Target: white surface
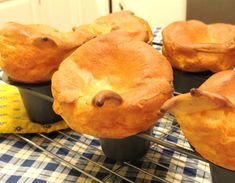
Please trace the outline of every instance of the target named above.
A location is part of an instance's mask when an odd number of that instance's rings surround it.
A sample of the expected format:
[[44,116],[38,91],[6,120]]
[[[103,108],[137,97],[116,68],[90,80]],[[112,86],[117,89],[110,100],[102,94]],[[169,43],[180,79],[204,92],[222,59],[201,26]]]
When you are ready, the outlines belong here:
[[10,21],[27,24],[33,22],[33,13],[30,0],[9,0],[11,1],[6,1],[0,2],[0,23],[4,23]]
[[134,12],[137,15],[143,18],[148,21],[151,27],[153,28],[157,26],[165,26],[175,21],[181,20],[185,20],[186,18],[186,0],[112,0],[113,4],[113,11],[120,11],[119,3],[121,3],[124,8],[124,10],[130,10]]
[[81,9],[81,0],[39,0],[41,1],[35,0],[31,0],[32,4],[32,7],[34,11],[34,23],[44,24],[49,25],[61,31],[71,31],[73,26],[78,25],[80,25],[82,20],[81,17],[82,14]]
[[33,23],[44,24],[49,25],[62,31],[71,31],[72,27],[77,26],[84,24],[91,23],[99,16],[108,14],[109,11],[108,0],[10,0],[8,1],[0,2],[0,23],[12,21],[24,24],[29,24]]
[[83,12],[82,17],[82,23],[84,24],[93,23],[93,21],[97,18],[101,16],[106,15],[109,13],[109,7],[108,0],[83,0],[82,3],[82,8]]
[[[77,26],[83,24],[91,23],[100,16],[108,14],[109,10],[109,0],[8,0],[0,3],[0,23],[11,21],[28,24],[29,23],[35,23],[46,24],[54,27],[62,31],[70,31],[73,26]],[[148,21],[152,28],[158,26],[164,26],[174,21],[181,20],[185,20],[186,14],[186,0],[112,0],[113,6],[113,11],[120,11],[119,2],[123,5],[124,9],[133,11],[136,15],[141,17]]]

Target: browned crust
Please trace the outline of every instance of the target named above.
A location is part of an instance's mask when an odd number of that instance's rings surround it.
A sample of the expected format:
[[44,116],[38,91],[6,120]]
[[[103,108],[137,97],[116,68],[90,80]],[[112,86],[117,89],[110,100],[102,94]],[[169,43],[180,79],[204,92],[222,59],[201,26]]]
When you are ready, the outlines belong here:
[[[106,102],[110,101],[112,102],[111,105],[112,107],[112,105],[117,106],[121,105],[123,102],[123,100],[121,96],[115,92],[114,92],[110,90],[103,90],[99,92],[93,97],[92,102],[93,106],[97,107],[101,107],[105,106]],[[109,105],[110,107],[110,104]]]
[[[221,95],[214,93],[206,91],[205,91],[198,89],[194,88],[190,90],[190,94],[193,97],[198,97],[203,96],[207,98],[215,103],[217,107],[235,107],[235,104],[234,104],[229,100],[225,97]],[[163,105],[160,110],[161,113],[166,113],[167,111],[171,111],[171,109],[177,107],[177,106],[181,101],[182,103],[182,99],[188,96],[189,94],[184,94],[177,96],[170,99],[166,101]],[[199,111],[201,110],[199,109],[198,109]]]

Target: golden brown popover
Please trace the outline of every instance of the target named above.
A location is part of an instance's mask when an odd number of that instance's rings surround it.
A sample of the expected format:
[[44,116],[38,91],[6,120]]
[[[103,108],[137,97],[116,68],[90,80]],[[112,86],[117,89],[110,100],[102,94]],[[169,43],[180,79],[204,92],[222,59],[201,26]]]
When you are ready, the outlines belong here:
[[206,81],[197,89],[192,89],[190,93],[177,96],[169,100],[162,106],[161,111],[164,112],[169,111],[175,115],[185,136],[196,150],[199,153],[206,159],[214,163],[215,164],[231,170],[235,170],[235,91],[235,70],[230,70],[226,71],[222,71],[215,74]]
[[127,34],[129,33],[113,32],[111,33],[102,35],[84,44],[62,62],[59,68],[52,77],[52,91],[54,98],[54,110],[57,114],[61,115],[71,128],[78,132],[105,138],[121,138],[136,134],[152,127],[160,116],[158,112],[161,106],[166,100],[172,96],[172,70],[170,64],[167,59],[146,43],[134,39]]
[[92,33],[96,35],[99,35],[111,32],[120,31],[122,31],[129,32],[132,37],[138,40],[144,41],[148,43],[152,43],[153,37],[152,31],[148,23],[143,19],[134,15],[134,13],[129,11],[120,11],[122,12],[117,12],[109,14],[110,15],[103,16],[95,20],[96,21],[92,24],[83,25],[79,27],[75,27],[73,31],[79,31]]
[[180,70],[192,72],[209,71],[216,72],[229,69],[235,67],[235,26],[230,24],[218,23],[207,25],[202,22],[195,20],[191,20],[189,21],[183,21],[175,22],[171,24],[164,28],[162,33],[163,39],[163,53],[168,59],[171,63],[173,67]]
[[12,80],[25,83],[38,83],[43,82],[50,81],[52,74],[57,70],[60,63],[63,59],[67,56],[75,49],[85,42],[89,40],[95,36],[88,33],[77,32],[73,32],[63,33],[56,30],[50,27],[43,25],[22,25],[17,23],[9,22],[10,23],[3,24],[0,28],[0,66],[7,74]]

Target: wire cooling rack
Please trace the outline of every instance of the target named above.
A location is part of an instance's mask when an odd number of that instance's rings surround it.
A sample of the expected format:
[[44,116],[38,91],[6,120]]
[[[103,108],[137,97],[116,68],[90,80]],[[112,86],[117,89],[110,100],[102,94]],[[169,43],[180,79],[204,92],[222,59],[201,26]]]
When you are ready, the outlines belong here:
[[210,176],[209,165],[191,149],[187,141],[184,137],[174,117],[167,113],[156,125],[153,130],[153,135],[149,135],[142,133],[137,136],[151,141],[151,146],[148,152],[141,160],[133,162],[122,162],[113,160],[105,157],[100,146],[99,139],[85,135],[81,135],[69,129],[48,134],[40,134],[42,133],[23,135],[18,134],[6,135],[0,135],[9,138],[14,138],[16,137],[30,145],[31,147],[37,149],[54,161],[74,170],[77,174],[79,176],[77,182],[99,182],[180,182],[210,182]]

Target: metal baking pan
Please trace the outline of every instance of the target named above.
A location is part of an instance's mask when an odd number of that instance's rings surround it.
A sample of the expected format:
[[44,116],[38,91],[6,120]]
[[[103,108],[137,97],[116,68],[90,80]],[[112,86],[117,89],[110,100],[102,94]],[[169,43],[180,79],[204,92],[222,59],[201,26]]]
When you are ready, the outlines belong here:
[[182,71],[174,69],[173,70],[174,79],[173,82],[175,91],[179,93],[185,93],[189,92],[191,88],[197,88],[205,81],[211,76],[214,74],[211,72],[201,72],[195,73]]
[[2,77],[2,80],[6,83],[17,87],[19,91],[21,96],[28,115],[30,120],[33,122],[43,124],[49,124],[57,122],[63,119],[58,115],[53,111],[52,103],[53,105],[53,100],[51,90],[51,83],[35,84],[25,84],[12,81],[8,76],[4,73]]

